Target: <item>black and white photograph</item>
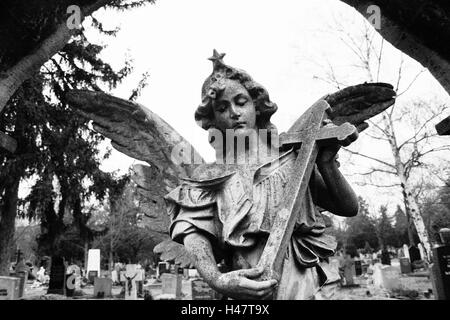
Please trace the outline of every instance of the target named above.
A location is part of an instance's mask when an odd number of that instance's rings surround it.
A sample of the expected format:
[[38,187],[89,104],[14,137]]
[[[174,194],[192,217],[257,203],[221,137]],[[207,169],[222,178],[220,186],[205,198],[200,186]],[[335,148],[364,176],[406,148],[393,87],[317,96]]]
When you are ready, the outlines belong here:
[[[91,303],[130,303],[157,306],[175,318],[273,317],[283,308],[275,302],[307,300],[350,301],[418,301],[450,300],[450,2],[443,0],[221,0],[0,0],[0,301],[28,300],[54,304],[91,299]],[[320,310],[321,302],[314,302],[314,308]]]

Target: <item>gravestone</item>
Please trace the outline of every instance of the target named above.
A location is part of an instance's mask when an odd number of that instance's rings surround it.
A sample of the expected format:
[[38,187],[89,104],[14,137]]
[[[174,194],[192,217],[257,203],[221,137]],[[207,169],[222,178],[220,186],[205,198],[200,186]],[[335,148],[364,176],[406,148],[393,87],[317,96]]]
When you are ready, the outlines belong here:
[[[88,252],[87,274],[87,277],[89,281],[89,283],[93,284],[94,282],[95,277],[99,277],[101,274],[100,261],[101,258],[100,253],[100,249],[90,249]],[[96,272],[91,272],[94,271]]]
[[135,282],[139,281],[143,281],[141,269],[139,269],[137,265],[133,264],[129,264],[125,266],[127,267],[125,272],[121,272],[121,278],[120,280],[125,283],[125,300],[137,300],[138,288],[138,284]]
[[412,272],[412,269],[411,264],[409,259],[405,257],[399,259],[401,272],[403,274],[407,274]]
[[100,278],[96,277],[94,281],[94,297],[96,298],[100,298],[111,297],[112,295],[112,280],[109,278]]
[[188,269],[188,274],[189,278],[194,278],[199,277],[199,275],[197,269]]
[[111,279],[113,283],[115,283],[119,282],[119,276],[117,270],[113,270],[111,273]]
[[14,300],[19,299],[20,283],[20,279],[15,277],[8,277],[0,276],[0,300]]
[[54,256],[51,260],[50,277],[49,286],[46,294],[56,294],[65,295],[66,281],[66,267],[64,263],[64,259],[60,256]]
[[382,265],[377,265],[374,271],[373,277],[375,286],[389,290],[392,290],[401,288],[400,276],[400,272],[397,267]]
[[362,263],[361,260],[356,260],[354,261],[355,267],[355,275],[358,276],[362,275],[363,273],[362,267]]
[[182,283],[182,275],[177,274],[173,274],[165,273],[161,275],[162,287],[162,294],[164,294],[171,295],[175,297],[175,299],[180,299],[181,297]]
[[405,256],[405,255],[403,251],[403,248],[399,248],[397,251],[397,257],[398,259],[406,257]]
[[435,286],[435,295],[437,300],[450,300],[450,245],[444,245],[433,248],[433,256],[434,262],[432,268],[433,282]]
[[21,271],[11,274],[10,275],[19,279],[19,298],[20,298],[24,295],[25,291],[26,283],[28,279],[28,272],[26,271]]
[[391,261],[389,253],[387,250],[383,250],[381,254],[381,263],[384,265],[391,265]]
[[366,263],[363,263],[361,266],[362,270],[362,274],[366,274],[368,273],[368,269],[370,265]]
[[419,249],[415,246],[411,246],[409,249],[409,255],[411,264],[412,264],[416,261],[421,260],[420,253]]
[[439,230],[439,234],[442,244],[445,245],[450,245],[450,229],[448,228],[442,228]]
[[99,277],[99,275],[98,271],[94,271],[92,270],[88,272],[88,277],[87,275],[88,283],[93,284],[95,280],[95,278]]
[[355,267],[355,262],[353,258],[352,258],[348,255],[345,259],[344,261],[343,268],[345,283],[346,286],[349,286],[354,285]]
[[409,253],[409,249],[407,245],[405,244],[403,245],[403,249],[404,257],[405,257],[409,259],[410,259],[410,263],[411,261]]
[[160,262],[159,264],[158,262],[157,272],[157,276],[160,277],[161,277],[162,274],[166,273],[170,273],[170,264],[166,262]]
[[192,300],[213,300],[217,297],[215,292],[204,280],[200,279],[194,279],[196,280],[191,280],[192,296]]

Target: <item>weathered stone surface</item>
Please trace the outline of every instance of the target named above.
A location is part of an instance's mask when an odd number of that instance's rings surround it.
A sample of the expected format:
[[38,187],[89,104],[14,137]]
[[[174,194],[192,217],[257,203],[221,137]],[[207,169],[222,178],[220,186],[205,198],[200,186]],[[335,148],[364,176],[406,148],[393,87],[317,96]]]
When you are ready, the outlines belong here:
[[2,148],[12,153],[14,153],[17,147],[17,143],[16,140],[4,133],[0,131],[0,148]]

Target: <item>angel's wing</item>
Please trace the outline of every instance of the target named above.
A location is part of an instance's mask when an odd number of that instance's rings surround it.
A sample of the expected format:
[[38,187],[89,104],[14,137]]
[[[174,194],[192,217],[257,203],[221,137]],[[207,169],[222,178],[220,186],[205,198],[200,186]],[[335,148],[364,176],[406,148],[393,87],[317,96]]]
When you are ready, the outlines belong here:
[[366,83],[358,85],[351,86],[332,94],[327,95],[323,98],[330,104],[332,111],[329,116],[333,123],[339,125],[345,122],[348,122],[356,126],[360,132],[366,129],[368,125],[365,121],[373,117],[382,112],[395,103],[396,92],[393,89],[392,85],[385,83]]
[[[106,137],[111,139],[112,146],[119,151],[133,158],[147,162],[150,166],[139,164],[133,166],[132,180],[136,183],[140,199],[140,207],[145,216],[144,222],[150,230],[161,234],[160,238],[165,240],[155,248],[163,260],[180,262],[182,267],[192,265],[192,261],[183,246],[170,241],[168,233],[171,219],[167,214],[163,197],[178,185],[180,177],[190,177],[195,168],[204,161],[191,145],[167,123],[157,115],[141,105],[103,93],[84,90],[73,90],[66,94],[67,101],[78,113],[87,118],[93,120],[93,128]],[[187,155],[196,160],[196,164],[191,163],[184,157]],[[178,153],[184,151],[183,156]]]

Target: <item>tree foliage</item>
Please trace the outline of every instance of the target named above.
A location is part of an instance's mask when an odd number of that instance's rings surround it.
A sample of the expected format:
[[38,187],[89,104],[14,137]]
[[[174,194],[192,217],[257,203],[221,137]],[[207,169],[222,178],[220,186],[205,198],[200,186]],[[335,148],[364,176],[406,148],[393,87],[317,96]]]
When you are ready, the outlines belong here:
[[346,219],[347,226],[346,232],[347,236],[346,243],[352,243],[358,248],[364,248],[367,241],[372,248],[378,248],[379,243],[376,230],[376,226],[373,220],[370,216],[368,206],[365,200],[361,197],[359,197],[360,209],[357,216]]
[[[110,189],[115,189],[119,182],[113,173],[106,173],[100,170],[100,163],[109,156],[109,151],[101,152],[99,147],[104,139],[101,135],[92,130],[87,120],[74,112],[65,102],[65,92],[69,89],[89,89],[94,90],[111,89],[117,86],[132,70],[129,61],[125,61],[123,68],[117,71],[101,58],[102,46],[90,43],[81,29],[76,31],[70,42],[66,44],[62,50],[43,65],[39,72],[23,83],[8,102],[0,119],[0,131],[5,132],[17,141],[18,146],[14,155],[0,149],[0,274],[7,272],[7,265],[10,258],[9,249],[12,244],[16,214],[21,218],[40,221],[41,231],[38,241],[40,254],[53,254],[59,251],[77,253],[82,248],[80,242],[86,244],[93,240],[97,232],[88,227],[88,222],[92,214],[92,202],[104,200]],[[127,9],[131,4],[140,5],[147,1],[110,1],[109,5],[121,9]],[[19,183],[30,185],[30,193],[23,199],[18,199]],[[54,12],[50,10],[43,15],[51,21]],[[40,37],[44,38],[50,31],[39,30]],[[13,10],[24,3],[20,2],[8,10]],[[99,32],[106,32],[101,25],[97,25]]]

